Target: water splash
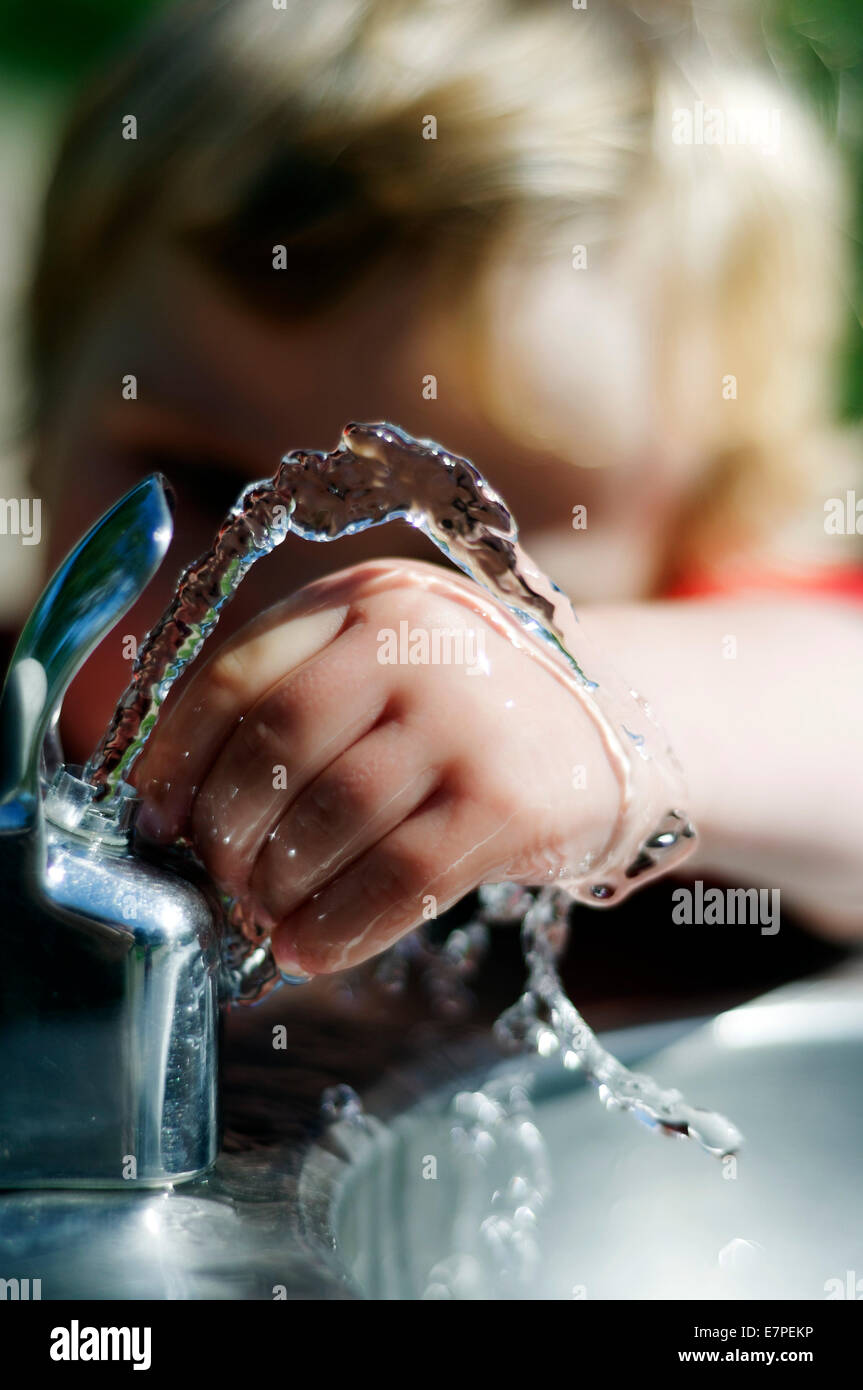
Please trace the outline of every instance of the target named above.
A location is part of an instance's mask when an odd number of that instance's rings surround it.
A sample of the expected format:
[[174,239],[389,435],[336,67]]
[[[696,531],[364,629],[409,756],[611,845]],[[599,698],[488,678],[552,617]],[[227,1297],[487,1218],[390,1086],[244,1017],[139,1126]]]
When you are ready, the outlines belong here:
[[453,1213],[449,1242],[452,1253],[429,1269],[422,1298],[426,1300],[478,1300],[529,1297],[539,1275],[541,1264],[540,1230],[544,1209],[551,1192],[550,1163],[544,1139],[536,1124],[529,1094],[529,1079],[510,1076],[493,1079],[481,1090],[459,1092],[451,1102],[449,1135],[456,1185],[450,1206]]
[[[498,1035],[544,1052],[562,1049],[565,1065],[580,1066],[597,1085],[605,1103],[629,1110],[660,1128],[692,1137],[712,1153],[725,1153],[740,1139],[723,1118],[688,1107],[681,1097],[624,1068],[602,1048],[563,991],[553,962],[564,928],[565,905],[573,898],[596,905],[608,904],[681,861],[693,846],[695,833],[684,811],[681,771],[646,701],[623,683],[595,649],[587,651],[569,601],[519,546],[517,526],[503,501],[469,461],[387,424],[350,425],[333,453],[296,451],[284,457],[273,479],[249,485],[229,513],[208,552],[184,571],[168,609],[141,645],[129,685],[85,771],[100,798],[121,796],[127,776],[144,746],[172,685],[193,661],[250,567],[292,533],[310,541],[328,541],[398,519],[415,526],[498,603],[477,607],[484,619],[569,688],[596,727],[618,780],[620,799],[618,818],[603,852],[593,861],[551,863],[539,896],[509,884],[487,891],[483,906],[487,916],[518,904],[529,976],[525,995],[498,1023]],[[246,1001],[259,999],[282,981],[265,930],[239,899],[226,904],[228,927],[224,955],[234,997]]]
[[350,1123],[360,1127],[366,1127],[366,1117],[362,1101],[356,1091],[346,1083],[340,1083],[326,1088],[321,1095],[320,1110],[322,1120],[328,1125],[339,1123]]
[[435,1015],[452,1019],[467,1016],[476,1002],[470,985],[487,952],[490,939],[489,926],[478,919],[452,929],[440,945],[429,938],[426,923],[398,940],[378,957],[357,969],[366,973],[375,987],[393,995],[404,995],[411,981],[416,980]]
[[[517,527],[503,501],[470,462],[429,441],[418,441],[392,425],[348,425],[334,453],[296,451],[284,457],[273,479],[250,485],[229,513],[209,551],[183,572],[171,605],[141,645],[129,685],[85,771],[100,798],[117,796],[149,736],[170,688],[197,655],[249,568],[292,533],[309,540],[328,541],[400,518],[423,531],[447,557],[499,601],[479,608],[484,619],[569,687],[597,728],[620,787],[619,813],[606,846],[596,858],[576,863],[551,862],[546,875],[581,900],[601,905],[623,897],[639,883],[669,869],[690,851],[695,833],[682,809],[683,789],[679,768],[647,704],[608,667],[594,648],[587,652],[569,601],[519,546]],[[238,900],[230,909],[231,930],[246,943],[234,952],[234,975],[240,997],[258,998],[280,980],[268,946],[266,932]]]
[[601,1100],[607,1108],[629,1111],[648,1126],[669,1135],[690,1138],[711,1155],[721,1158],[738,1151],[743,1139],[736,1127],[720,1113],[691,1106],[677,1089],[663,1089],[649,1076],[629,1070],[604,1048],[566,994],[556,964],[566,944],[571,901],[557,889],[541,889],[535,896],[525,889],[516,897],[510,885],[496,885],[479,891],[484,921],[497,922],[522,918],[522,948],[528,972],[525,990],[518,1002],[502,1014],[495,1024],[495,1034],[504,1046],[532,1049],[542,1056],[558,1056],[567,1070],[581,1070],[597,1089]]

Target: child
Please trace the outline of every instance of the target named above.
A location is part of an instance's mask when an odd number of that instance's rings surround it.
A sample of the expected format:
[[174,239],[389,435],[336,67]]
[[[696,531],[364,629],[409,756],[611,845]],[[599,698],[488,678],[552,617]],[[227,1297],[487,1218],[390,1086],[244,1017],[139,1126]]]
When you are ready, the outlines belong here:
[[[34,348],[40,425],[35,475],[52,505],[54,559],[106,504],[140,475],[160,467],[180,488],[176,552],[184,563],[205,548],[229,497],[293,447],[333,448],[346,421],[388,419],[471,458],[510,503],[528,551],[574,600],[584,629],[656,708],[683,765],[700,844],[687,872],[781,891],[784,903],[830,934],[855,934],[863,924],[863,751],[857,690],[863,671],[863,634],[842,539],[824,534],[824,507],[853,483],[845,448],[829,436],[830,353],[836,330],[843,185],[831,158],[790,101],[747,61],[726,16],[708,34],[691,4],[567,6],[520,0],[237,0],[172,8],[141,47],[91,91],[72,123],[50,191],[35,284]],[[589,855],[606,842],[618,810],[617,786],[594,728],[562,686],[487,630],[490,679],[470,681],[459,667],[380,664],[379,631],[464,623],[461,604],[436,594],[422,566],[433,557],[414,533],[389,528],[326,547],[291,543],[253,572],[213,647],[166,711],[137,770],[147,832],[162,840],[187,832],[219,884],[256,900],[283,969],[319,975],[368,959],[418,922],[430,895],[440,910],[485,880],[535,881],[553,840]],[[97,741],[125,675],[116,633],[68,697],[67,751],[83,758]],[[156,618],[166,593],[158,588],[125,625],[136,632]],[[814,541],[831,563],[812,579]]]

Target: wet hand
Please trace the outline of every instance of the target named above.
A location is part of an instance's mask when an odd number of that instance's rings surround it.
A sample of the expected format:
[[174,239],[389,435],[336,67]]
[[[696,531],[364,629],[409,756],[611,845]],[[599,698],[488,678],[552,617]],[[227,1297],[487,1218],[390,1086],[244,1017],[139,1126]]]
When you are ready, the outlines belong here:
[[536,884],[603,852],[618,811],[618,789],[595,727],[570,690],[504,635],[512,620],[473,584],[437,567],[382,560],[316,582],[256,620],[196,671],[152,735],[134,778],[144,799],[140,829],[162,843],[187,835],[218,886],[246,904],[271,933],[277,962],[287,973],[321,974],[354,965],[381,951],[424,918],[436,915],[482,882],[504,879]]

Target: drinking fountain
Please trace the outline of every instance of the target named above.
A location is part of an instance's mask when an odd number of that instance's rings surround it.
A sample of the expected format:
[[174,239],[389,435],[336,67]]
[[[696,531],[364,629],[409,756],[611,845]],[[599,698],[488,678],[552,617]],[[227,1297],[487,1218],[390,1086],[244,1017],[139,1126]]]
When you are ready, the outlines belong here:
[[[154,474],[108,510],[59,567],[24,626],[0,698],[0,905],[0,1277],[7,1291],[38,1283],[43,1298],[548,1298],[593,1297],[823,1297],[855,1284],[862,1214],[859,1177],[863,975],[797,984],[710,1021],[649,1025],[606,1040],[618,1058],[700,1090],[743,1121],[753,1153],[738,1169],[732,1153],[719,1166],[637,1124],[618,1127],[592,1097],[587,1069],[563,1069],[557,1057],[500,1060],[472,1042],[465,1057],[448,1045],[429,1070],[406,1071],[401,1053],[366,1106],[316,1118],[293,1100],[289,1055],[268,1045],[266,1025],[283,1016],[264,1005],[236,1077],[224,1070],[228,1139],[220,1155],[219,1042],[223,1004],[267,992],[275,966],[265,948],[236,939],[212,888],[187,858],[153,858],[134,838],[136,792],[121,779],[105,797],[78,768],[65,765],[57,729],[64,692],[95,646],[130,608],[158,569],[172,535],[172,516],[165,481]],[[499,1173],[488,1171],[486,1131],[522,1145]],[[502,1083],[532,1099],[537,1125],[493,1100]],[[524,1185],[536,1189],[540,1245],[523,1242]],[[525,1281],[510,1257],[522,1242],[531,1256]],[[429,1157],[440,1163],[440,1180],[427,1182]]]
[[218,1148],[219,949],[214,915],[204,891],[169,868],[140,857],[133,845],[135,790],[124,784],[121,795],[100,803],[93,787],[63,763],[57,728],[64,692],[94,647],[133,604],[157,570],[172,536],[172,516],[164,479],[153,474],[107,511],[63,562],[37,602],[16,645],[0,700],[0,891],[2,895],[3,959],[0,974],[0,1187],[156,1187],[198,1177],[214,1163]]

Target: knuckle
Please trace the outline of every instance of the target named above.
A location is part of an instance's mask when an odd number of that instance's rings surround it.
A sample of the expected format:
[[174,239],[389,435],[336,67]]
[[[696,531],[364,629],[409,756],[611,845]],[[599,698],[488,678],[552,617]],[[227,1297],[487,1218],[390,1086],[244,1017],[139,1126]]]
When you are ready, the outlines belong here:
[[238,731],[243,753],[254,763],[263,763],[272,759],[278,760],[286,742],[287,732],[278,719],[274,720],[275,711],[267,711],[267,717],[253,713],[245,717]]
[[279,760],[288,744],[295,745],[301,732],[306,715],[307,703],[302,672],[283,680],[259,705],[248,712],[239,726],[238,733],[243,753],[255,761]]
[[395,595],[395,604],[400,618],[404,618],[413,624],[420,626],[426,625],[433,614],[435,606],[439,607],[440,601],[435,602],[433,596],[421,589],[406,582],[396,588]]
[[428,856],[416,851],[401,851],[374,856],[364,867],[360,876],[362,890],[367,893],[375,907],[379,910],[416,898],[422,888],[434,877],[435,869]]
[[235,698],[244,694],[248,681],[248,670],[242,659],[241,648],[234,644],[221,649],[205,669],[209,689],[217,694],[223,694],[230,698]]
[[369,819],[371,812],[371,798],[367,789],[340,774],[332,774],[325,772],[318,777],[313,785],[301,794],[295,806],[294,817],[300,827],[328,840],[338,839],[346,827],[358,819]]

